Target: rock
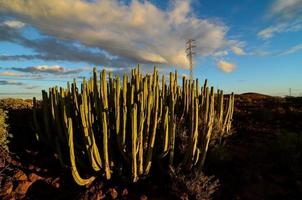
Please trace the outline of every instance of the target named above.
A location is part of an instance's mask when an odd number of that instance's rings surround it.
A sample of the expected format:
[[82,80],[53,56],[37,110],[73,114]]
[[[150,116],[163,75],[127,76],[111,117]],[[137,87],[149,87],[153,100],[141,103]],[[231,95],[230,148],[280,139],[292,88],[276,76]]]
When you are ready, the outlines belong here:
[[118,193],[115,188],[109,188],[109,191],[107,192],[109,192],[112,199],[117,199],[118,195]]
[[33,171],[35,167],[34,166],[34,165],[30,164],[28,167],[28,169],[32,171],[32,169]]
[[145,195],[141,195],[140,198],[140,200],[148,200],[147,196]]
[[23,171],[19,170],[18,170],[16,174],[14,176],[15,180],[20,181],[26,181],[27,180],[27,176],[26,175]]
[[2,200],[16,200],[16,199],[13,192],[9,195],[5,196],[2,197]]
[[5,159],[0,157],[0,169],[4,168],[6,165]]
[[21,163],[15,160],[12,160],[11,163],[12,165],[17,166],[21,166]]
[[54,179],[51,183],[53,187],[58,188],[60,187],[60,178],[58,177]]
[[180,197],[181,200],[189,200],[189,197],[187,193],[182,193],[182,195]]
[[98,193],[97,193],[95,198],[96,200],[100,200],[105,199],[106,196],[104,196],[106,195],[101,192],[100,192]]
[[34,173],[32,173],[28,175],[28,177],[31,182],[36,182],[34,181],[40,180],[43,178]]
[[126,187],[124,190],[123,188],[122,195],[124,197],[128,196],[128,191]]
[[51,177],[47,177],[49,178],[45,178],[44,181],[49,184],[52,184],[52,180],[53,181]]
[[4,185],[0,188],[0,197],[2,196],[6,196],[11,194],[13,189],[13,185],[12,181],[6,181]]
[[26,194],[27,191],[30,186],[31,186],[32,182],[28,181],[20,181],[18,185],[15,190],[16,195],[17,199],[19,199],[23,198]]

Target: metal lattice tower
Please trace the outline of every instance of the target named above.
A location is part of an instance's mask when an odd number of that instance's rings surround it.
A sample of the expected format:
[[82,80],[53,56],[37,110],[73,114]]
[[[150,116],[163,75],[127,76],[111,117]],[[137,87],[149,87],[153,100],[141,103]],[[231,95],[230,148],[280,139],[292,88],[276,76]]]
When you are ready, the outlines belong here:
[[195,53],[193,50],[194,47],[195,49],[196,45],[194,45],[195,41],[194,39],[189,39],[189,41],[188,39],[186,43],[187,47],[186,50],[187,56],[189,60],[190,74],[190,79],[193,80],[193,56]]

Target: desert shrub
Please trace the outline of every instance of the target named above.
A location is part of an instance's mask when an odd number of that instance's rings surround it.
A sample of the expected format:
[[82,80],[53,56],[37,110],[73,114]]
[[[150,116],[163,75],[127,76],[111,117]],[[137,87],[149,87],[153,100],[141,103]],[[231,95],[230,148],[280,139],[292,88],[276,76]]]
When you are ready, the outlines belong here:
[[6,122],[7,118],[7,112],[5,110],[1,109],[0,110],[0,146],[6,150],[8,150],[7,143],[8,145],[8,126]]
[[200,174],[196,174],[196,172],[192,172],[188,174],[184,174],[181,169],[171,169],[171,179],[172,177],[171,191],[177,196],[181,198],[179,199],[187,199],[204,200],[213,199],[213,195],[214,195],[216,191],[218,191],[220,184],[219,185],[219,180],[217,179],[213,176],[207,176],[202,173]]

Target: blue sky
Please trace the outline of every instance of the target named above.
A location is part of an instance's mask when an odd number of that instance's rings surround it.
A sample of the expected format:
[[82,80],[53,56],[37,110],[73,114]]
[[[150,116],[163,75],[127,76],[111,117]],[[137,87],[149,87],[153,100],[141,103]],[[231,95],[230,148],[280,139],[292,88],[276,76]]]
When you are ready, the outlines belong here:
[[228,92],[233,91],[237,93],[256,92],[280,96],[287,95],[290,87],[294,95],[302,95],[302,0],[198,0],[185,1],[177,0],[164,1],[154,0],[147,1],[121,0],[54,0],[50,1],[46,0],[34,1],[13,0],[9,1],[0,0],[0,97],[15,97],[30,98],[34,96],[40,96],[40,91],[54,85],[65,86],[66,82],[76,78],[79,82],[83,76],[90,76],[92,68],[96,65],[99,69],[106,68],[117,74],[127,73],[134,66],[140,64],[144,72],[151,72],[155,64],[162,74],[177,69],[180,75],[189,75],[188,64],[185,51],[185,42],[189,37],[196,40],[194,63],[194,77],[203,81],[206,77],[212,85]]

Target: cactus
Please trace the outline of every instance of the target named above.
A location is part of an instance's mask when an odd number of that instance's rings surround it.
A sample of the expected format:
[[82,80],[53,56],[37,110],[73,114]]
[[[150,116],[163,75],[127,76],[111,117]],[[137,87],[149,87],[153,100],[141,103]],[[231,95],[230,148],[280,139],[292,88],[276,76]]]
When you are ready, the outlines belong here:
[[153,114],[153,122],[152,133],[149,141],[146,160],[145,175],[149,174],[150,168],[151,168],[152,156],[153,151],[154,147],[155,140],[157,128],[157,124],[158,110],[159,104],[158,106],[159,98],[159,89],[157,84],[155,81],[154,86],[155,93],[154,100],[155,102]]
[[[92,165],[92,167],[95,171],[99,171],[101,163],[98,150],[96,146],[95,148],[95,141],[94,136],[91,129],[91,122],[89,119],[89,107],[87,99],[87,92],[86,81],[84,77],[82,86],[83,84],[82,94],[83,92],[82,99],[82,103],[80,106],[80,113],[83,130],[85,138],[86,148],[87,153],[90,155],[89,158],[90,161]],[[97,161],[96,159],[97,157]]]
[[138,146],[139,152],[138,164],[139,168],[138,171],[139,175],[142,175],[144,170],[143,167],[144,162],[143,159],[143,144],[144,146],[143,139],[143,134],[145,118],[144,113],[144,101],[143,97],[144,97],[143,93],[140,93],[139,96],[139,103],[138,101],[139,109],[139,120],[138,137]]
[[[75,182],[80,185],[86,185],[92,182],[97,174],[103,174],[107,181],[116,171],[121,175],[131,175],[131,181],[135,182],[142,178],[149,176],[153,165],[157,164],[156,159],[162,159],[162,168],[166,169],[183,165],[198,172],[202,171],[210,141],[214,135],[218,135],[220,139],[231,131],[231,126],[234,109],[234,93],[226,97],[221,89],[215,95],[213,86],[210,90],[206,79],[204,85],[200,88],[198,79],[192,81],[182,77],[182,87],[178,85],[178,72],[170,73],[168,82],[163,74],[160,84],[158,72],[155,67],[152,75],[141,75],[139,66],[131,71],[131,79],[125,73],[121,84],[119,76],[114,77],[111,71],[107,77],[105,69],[101,72],[99,82],[96,68],[93,69],[93,77],[86,80],[84,77],[79,90],[75,78],[72,84],[67,83],[67,89],[52,87],[48,93],[42,90],[42,99],[43,123],[39,124],[37,117],[38,108],[34,99],[34,121],[40,144],[45,144],[57,155],[62,167],[69,166]],[[175,144],[179,143],[179,131],[175,129],[182,125],[189,143],[181,153]],[[77,164],[82,168],[81,173],[92,176],[87,179],[81,177],[77,168]],[[88,159],[91,165],[81,162]],[[91,166],[94,171],[84,171]],[[81,156],[75,153],[75,149],[81,152]],[[69,157],[66,153],[67,147],[69,151]],[[74,129],[77,137],[72,134]],[[50,146],[49,141],[55,144]],[[86,139],[79,140],[81,136]]]
[[136,182],[138,180],[137,171],[137,136],[137,106],[138,105],[134,104],[132,109],[131,112],[131,125],[132,135],[131,139],[132,149],[131,147],[132,155],[132,164],[131,169],[132,167],[133,182]]
[[175,137],[175,130],[174,113],[175,100],[174,93],[174,77],[172,73],[170,73],[170,88],[169,111],[169,115],[170,113],[169,120],[169,128],[168,126],[169,132],[169,142],[170,140],[169,149],[169,165],[172,166],[174,161],[174,155]]
[[73,140],[73,130],[72,126],[73,126],[71,118],[68,118],[68,122],[67,127],[68,125],[68,131],[69,139],[68,139],[70,158],[71,165],[71,169],[72,175],[75,181],[78,185],[87,185],[94,181],[95,177],[93,176],[87,179],[85,179],[80,176],[76,166],[75,156]]
[[210,94],[208,94],[210,100],[208,104],[209,111],[207,114],[206,128],[205,134],[204,134],[202,142],[200,160],[198,166],[198,171],[201,172],[203,166],[205,161],[206,155],[208,148],[212,132],[214,119],[214,89],[212,86]]
[[109,159],[108,142],[108,134],[107,125],[108,107],[107,88],[106,76],[106,72],[107,71],[103,70],[101,76],[101,94],[103,107],[102,112],[102,120],[103,138],[103,155],[105,171],[105,175],[107,180],[111,178],[110,163]]
[[34,125],[33,123],[36,133],[35,132],[36,140],[39,142],[40,139],[46,139],[44,138],[40,135],[38,135],[42,133],[40,132],[42,132],[40,126],[38,122],[37,109],[38,108],[36,99],[34,96],[33,101],[33,121]]

